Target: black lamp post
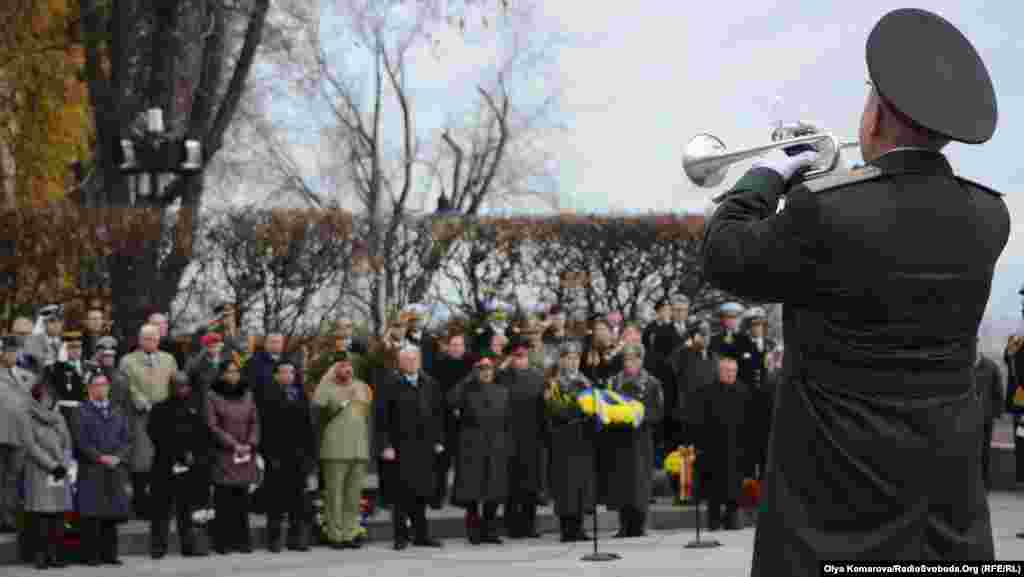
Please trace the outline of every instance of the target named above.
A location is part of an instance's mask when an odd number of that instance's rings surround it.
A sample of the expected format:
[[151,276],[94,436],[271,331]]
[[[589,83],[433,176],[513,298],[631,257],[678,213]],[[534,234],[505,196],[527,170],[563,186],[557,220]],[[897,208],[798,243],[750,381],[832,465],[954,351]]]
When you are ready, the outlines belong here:
[[201,143],[197,140],[189,139],[171,139],[165,133],[162,109],[152,108],[147,111],[147,125],[144,137],[138,140],[122,139],[119,146],[120,171],[127,176],[131,195],[131,205],[136,206],[140,200],[152,198],[160,199],[168,182],[174,175],[194,174],[201,171],[203,163]]

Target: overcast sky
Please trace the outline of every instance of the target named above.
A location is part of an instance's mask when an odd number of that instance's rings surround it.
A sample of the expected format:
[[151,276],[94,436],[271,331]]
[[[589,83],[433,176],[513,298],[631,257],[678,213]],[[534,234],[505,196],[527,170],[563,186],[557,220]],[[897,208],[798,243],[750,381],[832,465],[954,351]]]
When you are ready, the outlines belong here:
[[[680,161],[684,145],[696,132],[712,132],[734,149],[767,143],[774,120],[806,120],[832,131],[842,138],[855,139],[866,92],[865,38],[884,12],[907,5],[904,1],[823,2],[819,0],[686,2],[553,0],[539,3],[533,25],[536,37],[551,39],[551,63],[543,71],[515,86],[520,95],[560,91],[559,118],[568,130],[545,143],[557,159],[557,176],[563,204],[583,210],[703,210],[707,198],[720,191],[694,188],[682,173]],[[1024,284],[1024,242],[1022,238],[1024,175],[1020,138],[1024,137],[1024,78],[1020,71],[1024,52],[1019,27],[1024,18],[1024,3],[920,0],[913,5],[936,12],[954,23],[972,42],[987,65],[995,86],[999,109],[999,124],[993,140],[982,146],[952,144],[945,150],[956,172],[1005,193],[1013,224],[1009,244],[998,264],[987,316],[997,318],[1019,318],[1022,298],[1016,293]],[[411,62],[418,133],[428,135],[473,94],[473,81],[502,51],[500,35],[474,35],[468,42],[453,34],[442,35],[440,53],[421,50]],[[736,168],[722,186],[735,182],[743,166]],[[857,151],[848,161],[861,162]],[[332,15],[325,13],[325,31]]]

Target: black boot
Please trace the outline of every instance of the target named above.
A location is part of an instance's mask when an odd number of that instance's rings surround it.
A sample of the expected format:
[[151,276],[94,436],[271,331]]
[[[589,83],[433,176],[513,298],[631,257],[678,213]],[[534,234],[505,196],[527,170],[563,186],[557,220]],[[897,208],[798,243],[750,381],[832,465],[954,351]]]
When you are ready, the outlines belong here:
[[481,526],[482,522],[477,509],[478,505],[475,505],[468,509],[465,515],[464,520],[467,539],[470,544],[479,545],[482,541],[482,537]]
[[282,551],[283,543],[283,539],[281,521],[279,520],[268,523],[267,530],[267,550],[273,553],[279,553]]
[[722,517],[720,505],[716,504],[709,504],[707,510],[707,527],[709,531],[716,531],[720,529]]
[[618,509],[619,528],[613,538],[620,539],[630,537],[630,518],[627,509],[623,507]]
[[523,517],[523,523],[524,535],[528,538],[540,538],[541,534],[536,530],[536,524],[537,504],[532,502],[524,506]]
[[574,537],[571,518],[565,516],[559,517],[560,533],[560,541],[564,543],[574,541]]
[[738,508],[736,504],[729,504],[726,508],[725,518],[724,521],[725,529],[732,531],[742,529]]
[[573,518],[573,533],[576,541],[587,541],[592,538],[584,531],[584,519],[581,515]]
[[299,551],[304,552],[310,550],[310,526],[309,522],[299,521],[290,523],[289,530],[290,535],[289,538],[288,549],[294,551]]
[[646,536],[646,532],[645,528],[646,524],[646,513],[642,511],[633,511],[631,514],[631,518],[630,537],[642,537]]

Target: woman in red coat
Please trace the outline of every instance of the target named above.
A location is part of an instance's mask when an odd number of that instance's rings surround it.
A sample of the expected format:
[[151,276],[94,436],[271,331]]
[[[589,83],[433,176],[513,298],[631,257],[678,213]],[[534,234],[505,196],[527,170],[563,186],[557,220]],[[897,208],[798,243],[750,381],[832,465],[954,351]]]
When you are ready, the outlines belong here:
[[249,512],[250,508],[249,487],[259,482],[260,472],[257,466],[255,450],[260,441],[260,425],[257,409],[251,393],[241,381],[241,365],[236,359],[223,364],[216,382],[207,402],[206,413],[207,421],[215,441],[212,458],[212,477],[216,515],[213,538],[215,551],[225,555],[232,549],[246,553],[252,552]]

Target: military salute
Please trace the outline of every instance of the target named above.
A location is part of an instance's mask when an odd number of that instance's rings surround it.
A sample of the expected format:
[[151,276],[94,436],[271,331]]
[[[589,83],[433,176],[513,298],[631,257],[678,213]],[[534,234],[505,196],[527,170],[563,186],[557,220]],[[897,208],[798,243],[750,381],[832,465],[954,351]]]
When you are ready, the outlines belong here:
[[[975,338],[989,296],[994,267],[1009,238],[1009,213],[1000,193],[958,177],[941,151],[947,142],[982,143],[992,138],[997,118],[995,95],[985,64],[959,30],[938,16],[921,10],[903,9],[888,13],[876,24],[867,41],[869,92],[861,120],[860,147],[867,166],[857,173],[829,176],[795,185],[793,178],[817,159],[813,151],[758,163],[731,189],[708,223],[703,249],[704,271],[713,286],[747,298],[783,304],[787,342],[786,386],[778,388],[773,430],[769,475],[755,538],[752,575],[819,575],[821,559],[990,560],[995,556],[987,499],[979,468],[982,416],[972,395]],[[776,212],[782,195],[788,198],[783,211]]]

